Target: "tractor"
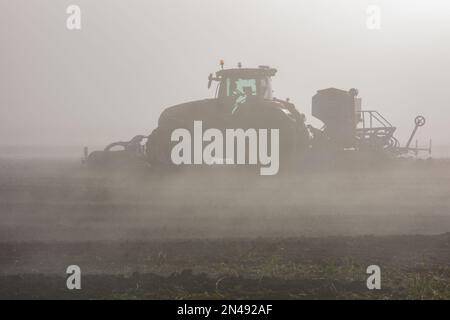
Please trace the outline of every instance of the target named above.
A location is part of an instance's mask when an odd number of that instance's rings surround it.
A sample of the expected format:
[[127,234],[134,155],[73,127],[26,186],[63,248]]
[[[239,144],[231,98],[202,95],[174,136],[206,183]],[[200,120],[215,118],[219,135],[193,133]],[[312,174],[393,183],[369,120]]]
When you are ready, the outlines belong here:
[[[272,78],[278,71],[268,66],[260,66],[256,68],[243,68],[240,62],[236,68],[225,69],[221,60],[221,69],[208,77],[208,89],[216,82],[214,98],[193,101],[166,108],[159,117],[158,125],[150,135],[139,135],[127,142],[116,142],[109,145],[102,151],[95,151],[89,154],[85,147],[85,161],[90,167],[133,166],[172,169],[181,165],[173,162],[172,153],[178,141],[173,139],[174,130],[181,129],[191,133],[190,138],[195,136],[194,124],[201,122],[203,130],[213,129],[222,132],[232,129],[241,129],[245,134],[249,130],[278,130],[279,135],[278,148],[281,168],[286,171],[309,162],[315,164],[326,162],[330,159],[347,159],[349,154],[357,154],[382,155],[388,157],[395,157],[412,152],[427,151],[431,153],[431,141],[429,148],[411,148],[410,144],[418,128],[425,124],[425,118],[418,116],[415,121],[416,125],[406,146],[402,148],[394,136],[395,128],[376,110],[362,110],[358,90],[353,88],[347,91],[333,88],[320,90],[312,97],[312,115],[323,122],[323,127],[319,129],[306,124],[304,115],[288,99],[282,100],[273,97]],[[231,158],[219,163],[239,164],[237,152],[231,152]],[[250,135],[245,135],[243,141],[247,151],[244,156],[247,160],[251,155],[249,149]],[[191,164],[196,163],[193,159],[185,162]],[[190,152],[187,157],[196,157]],[[115,150],[118,146],[122,150]]]

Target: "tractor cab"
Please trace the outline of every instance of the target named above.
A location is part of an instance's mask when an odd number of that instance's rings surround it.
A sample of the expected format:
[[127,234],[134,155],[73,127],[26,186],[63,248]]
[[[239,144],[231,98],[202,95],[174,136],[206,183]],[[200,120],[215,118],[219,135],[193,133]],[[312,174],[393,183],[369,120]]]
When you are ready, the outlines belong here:
[[241,68],[239,64],[239,68],[229,69],[223,69],[217,72],[215,78],[211,73],[209,76],[208,88],[210,87],[213,81],[217,81],[218,85],[216,91],[216,98],[221,99],[229,98],[240,99],[250,97],[257,97],[265,99],[272,99],[271,77],[275,75],[277,71],[276,69],[265,66],[261,66],[258,68]]

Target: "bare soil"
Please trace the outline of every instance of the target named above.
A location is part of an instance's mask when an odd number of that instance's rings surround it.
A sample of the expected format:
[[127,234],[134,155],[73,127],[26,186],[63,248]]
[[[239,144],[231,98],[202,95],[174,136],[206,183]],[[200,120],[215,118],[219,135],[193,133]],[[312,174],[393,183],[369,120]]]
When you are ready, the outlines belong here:
[[[375,169],[317,172],[302,172],[280,177],[257,177],[226,172],[210,175],[187,172],[160,175],[153,173],[113,172],[105,173],[91,172],[72,159],[0,159],[0,298],[39,298],[150,299],[173,298],[181,299],[266,298],[304,299],[309,298],[342,299],[450,299],[450,163],[446,161],[404,161]],[[82,290],[74,291],[67,290],[65,269],[72,264],[79,265],[82,271]],[[382,290],[368,290],[366,286],[366,267],[373,264],[380,265],[382,272]]]

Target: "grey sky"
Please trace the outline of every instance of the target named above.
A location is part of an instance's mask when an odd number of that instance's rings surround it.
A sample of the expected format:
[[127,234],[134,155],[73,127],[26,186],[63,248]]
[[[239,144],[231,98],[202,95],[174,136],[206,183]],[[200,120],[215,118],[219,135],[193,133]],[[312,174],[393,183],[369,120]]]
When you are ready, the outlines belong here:
[[[388,0],[384,1],[346,0],[337,1],[231,0],[140,0],[72,0],[0,0],[0,144],[35,145],[66,144],[97,145],[128,138],[136,134],[150,134],[161,111],[166,107],[182,102],[213,96],[213,91],[206,88],[208,74],[217,70],[219,59],[224,59],[227,66],[235,66],[238,61],[249,67],[265,64],[276,67],[279,71],[274,81],[275,96],[279,98],[289,97],[314,125],[310,115],[311,96],[318,90],[331,86],[344,89],[358,87],[364,107],[379,110],[399,128],[399,135],[403,143],[412,128],[413,117],[420,113],[427,117],[428,125],[419,133],[424,143],[430,136],[438,144],[450,144],[450,1],[441,0]],[[82,11],[82,31],[66,30],[66,9],[69,4],[78,4]],[[375,31],[366,29],[366,8],[370,3],[381,6],[381,30]]]

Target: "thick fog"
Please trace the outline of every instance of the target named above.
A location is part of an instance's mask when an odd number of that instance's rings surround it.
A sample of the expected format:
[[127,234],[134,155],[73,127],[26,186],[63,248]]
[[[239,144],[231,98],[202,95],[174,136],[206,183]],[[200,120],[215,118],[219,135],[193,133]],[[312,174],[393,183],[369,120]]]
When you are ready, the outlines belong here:
[[[413,126],[413,117],[422,113],[429,123],[418,135],[425,144],[431,137],[436,145],[450,144],[450,131],[448,124],[450,117],[450,2],[443,0],[330,1],[194,0],[152,0],[146,1],[94,0],[0,0],[1,71],[0,76],[0,145],[102,145],[115,140],[125,140],[136,134],[149,134],[156,125],[158,116],[164,108],[178,103],[214,96],[214,90],[206,87],[208,74],[219,69],[218,60],[224,59],[226,67],[235,67],[239,61],[246,67],[269,65],[279,69],[274,81],[275,96],[282,99],[289,97],[314,126],[321,124],[310,116],[311,98],[318,88],[335,87],[345,89],[358,88],[365,108],[377,109],[397,126],[399,139],[404,143]],[[68,30],[66,9],[71,3],[81,7],[81,30]],[[374,30],[367,27],[368,5],[377,5],[381,9],[380,29]]]

